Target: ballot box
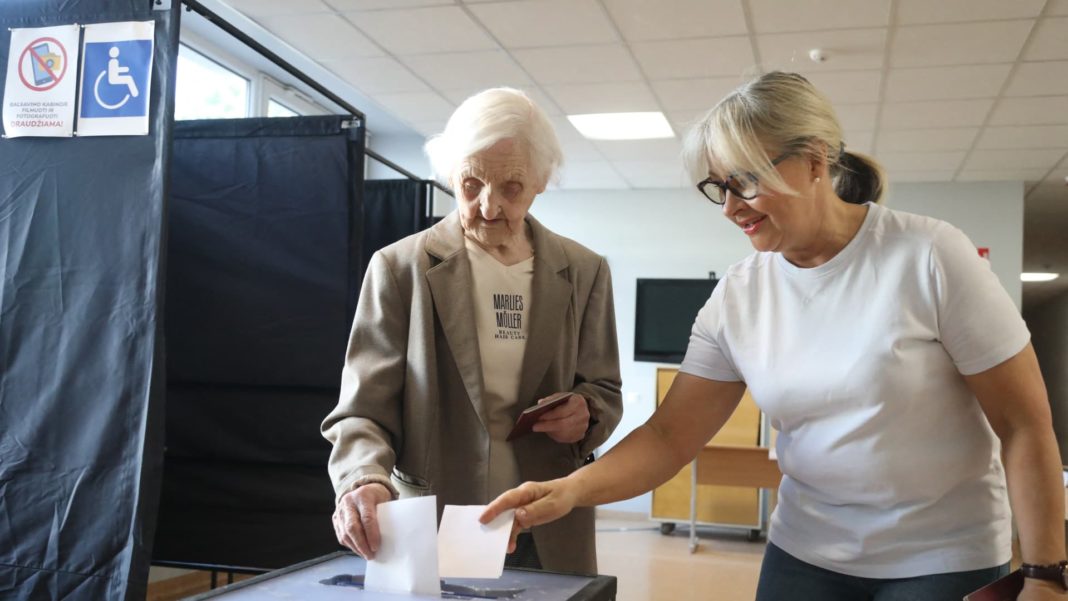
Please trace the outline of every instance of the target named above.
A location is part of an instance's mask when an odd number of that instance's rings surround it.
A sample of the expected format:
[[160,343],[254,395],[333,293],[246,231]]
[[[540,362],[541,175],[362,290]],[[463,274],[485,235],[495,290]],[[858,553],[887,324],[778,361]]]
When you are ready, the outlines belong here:
[[216,600],[223,601],[273,600],[316,601],[397,601],[405,599],[498,599],[513,601],[611,601],[616,597],[616,578],[611,576],[588,576],[521,569],[505,569],[502,577],[497,579],[442,579],[442,595],[437,597],[374,592],[363,590],[362,581],[365,570],[365,560],[349,552],[337,552],[188,598],[184,601]]

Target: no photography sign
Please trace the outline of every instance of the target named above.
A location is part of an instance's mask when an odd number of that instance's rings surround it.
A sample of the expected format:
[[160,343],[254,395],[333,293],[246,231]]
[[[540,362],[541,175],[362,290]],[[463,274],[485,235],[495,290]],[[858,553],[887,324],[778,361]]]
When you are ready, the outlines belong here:
[[77,24],[55,27],[12,30],[3,107],[3,122],[6,137],[34,136],[69,137],[73,132],[76,79],[74,74],[77,63],[79,30]]

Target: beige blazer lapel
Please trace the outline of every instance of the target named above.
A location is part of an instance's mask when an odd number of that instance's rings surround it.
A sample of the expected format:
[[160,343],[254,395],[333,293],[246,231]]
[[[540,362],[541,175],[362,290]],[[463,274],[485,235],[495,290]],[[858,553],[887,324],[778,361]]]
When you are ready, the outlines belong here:
[[520,412],[535,402],[537,389],[557,351],[558,342],[562,339],[560,328],[565,326],[573,288],[567,277],[568,259],[560,244],[553,234],[528,214],[527,220],[531,227],[535,257],[532,284],[532,304],[528,339],[525,351],[518,395],[513,417],[517,419]]
[[472,276],[464,245],[463,235],[458,215],[455,211],[430,229],[426,244],[426,251],[441,261],[426,271],[426,276],[435,308],[468,396],[484,428],[488,425],[482,399],[483,384],[480,353],[473,308],[471,304]]

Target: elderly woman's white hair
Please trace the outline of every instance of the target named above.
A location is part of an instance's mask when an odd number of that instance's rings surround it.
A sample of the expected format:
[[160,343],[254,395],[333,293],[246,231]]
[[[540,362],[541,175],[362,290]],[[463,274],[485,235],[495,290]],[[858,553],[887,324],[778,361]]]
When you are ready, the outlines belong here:
[[523,140],[530,152],[530,168],[544,182],[548,182],[555,174],[562,161],[562,154],[556,134],[546,114],[523,91],[501,87],[488,89],[466,99],[451,116],[443,132],[433,137],[426,143],[425,148],[436,177],[444,183],[450,183],[458,165],[465,159],[506,139]]

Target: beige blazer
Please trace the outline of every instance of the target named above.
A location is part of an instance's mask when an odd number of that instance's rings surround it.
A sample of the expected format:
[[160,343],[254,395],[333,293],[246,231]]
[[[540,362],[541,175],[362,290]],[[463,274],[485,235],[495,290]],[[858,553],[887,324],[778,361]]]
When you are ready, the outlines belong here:
[[[322,423],[322,433],[334,445],[328,467],[338,498],[359,483],[389,477],[401,496],[436,494],[440,514],[444,504],[488,504],[487,478],[489,441],[482,398],[482,374],[471,291],[472,278],[458,215],[455,211],[438,224],[375,253],[365,276],[346,354],[339,404]],[[586,438],[577,444],[561,444],[538,432],[512,442],[523,480],[540,481],[564,477],[582,465],[584,458],[609,437],[622,415],[618,350],[610,274],[605,259],[575,242],[554,234],[528,215],[535,253],[530,324],[515,415],[544,396],[569,389],[588,398],[592,419]],[[579,508],[561,520],[532,529],[544,569],[596,574],[593,508]]]

